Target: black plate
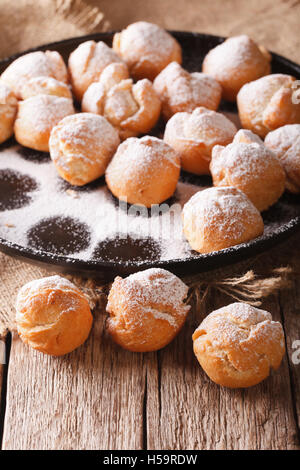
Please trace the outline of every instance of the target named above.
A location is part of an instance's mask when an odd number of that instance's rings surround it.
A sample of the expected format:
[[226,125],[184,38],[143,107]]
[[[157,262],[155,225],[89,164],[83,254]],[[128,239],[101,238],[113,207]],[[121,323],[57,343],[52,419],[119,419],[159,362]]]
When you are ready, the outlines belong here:
[[[45,239],[31,229],[30,240],[31,246],[24,246],[0,237],[0,249],[6,253],[55,270],[74,272],[87,276],[110,279],[117,274],[124,275],[153,266],[166,268],[180,275],[202,272],[236,262],[266,250],[287,238],[300,227],[300,198],[289,194],[284,194],[280,201],[264,214],[265,230],[264,235],[252,241],[217,252],[201,255],[194,252],[187,259],[158,260],[149,240],[127,240],[110,239],[94,250],[93,259],[81,259],[65,255],[59,251],[61,244],[66,243],[71,250],[77,243],[74,231],[70,230],[74,221],[66,218],[58,224],[56,219],[41,230],[46,235]],[[208,35],[185,32],[172,32],[183,48],[183,66],[190,71],[200,71],[203,58],[210,49],[222,42],[224,38]],[[17,208],[21,193],[21,200],[26,203],[30,191],[35,189],[35,180],[22,180],[21,186],[16,175],[6,175],[0,182],[0,211],[6,210],[9,215],[9,210]],[[66,61],[71,51],[82,42],[91,39],[102,40],[111,45],[113,33],[100,33],[49,44],[33,50],[58,50]],[[288,73],[300,79],[300,66],[278,55],[273,53],[272,73]],[[209,183],[209,177],[198,177],[182,172],[181,181],[204,187]],[[80,243],[89,243],[89,233],[83,228],[74,227]],[[221,111],[236,112],[236,106],[231,103],[221,103]],[[0,73],[15,59],[19,55],[0,61]],[[88,191],[96,191],[99,186],[103,186],[103,179],[88,186]],[[20,146],[19,153],[25,159],[31,158],[31,152]],[[0,146],[0,152],[15,145],[15,141],[12,139]],[[35,152],[35,160],[47,161],[49,155]],[[13,196],[8,197],[8,190],[14,188]],[[161,133],[162,128],[157,128],[156,133]],[[15,168],[17,175],[19,168]]]

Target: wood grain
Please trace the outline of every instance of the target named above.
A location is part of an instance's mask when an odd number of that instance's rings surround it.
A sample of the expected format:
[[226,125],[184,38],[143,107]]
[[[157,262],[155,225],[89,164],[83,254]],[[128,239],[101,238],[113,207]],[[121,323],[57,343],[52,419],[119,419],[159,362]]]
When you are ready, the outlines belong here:
[[85,345],[64,358],[53,358],[34,351],[23,344],[17,335],[13,335],[8,376],[7,401],[2,449],[141,449],[143,445],[143,406],[145,390],[145,369],[142,355],[128,353],[115,346],[106,335],[103,328],[105,320],[103,313],[97,311],[92,334]]
[[[147,381],[148,385],[147,396],[147,412],[148,448],[153,449],[294,449],[299,448],[298,432],[293,410],[292,394],[287,359],[285,358],[280,369],[260,385],[246,390],[230,390],[219,387],[210,381],[198,364],[193,354],[191,335],[203,317],[216,308],[230,303],[230,299],[214,295],[203,305],[201,314],[194,312],[190,316],[187,324],[173,344],[157,354],[156,362],[152,357],[147,364]],[[262,306],[272,312],[274,319],[280,319],[279,300],[273,299]]]

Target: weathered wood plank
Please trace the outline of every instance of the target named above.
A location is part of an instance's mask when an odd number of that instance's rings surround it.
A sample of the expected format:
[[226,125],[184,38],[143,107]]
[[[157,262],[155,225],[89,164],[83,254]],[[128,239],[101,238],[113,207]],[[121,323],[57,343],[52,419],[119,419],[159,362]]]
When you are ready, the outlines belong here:
[[128,353],[115,346],[104,332],[105,314],[97,312],[91,336],[85,345],[64,358],[53,358],[34,351],[23,344],[17,335],[13,335],[8,376],[7,393],[7,402],[2,449],[140,449],[143,445],[143,407],[145,388],[145,369],[142,355]]
[[[245,390],[229,390],[218,386],[211,382],[199,366],[193,354],[191,337],[194,330],[204,316],[220,306],[230,303],[230,299],[223,296],[213,296],[203,306],[201,315],[195,312],[191,314],[185,327],[173,344],[158,354],[157,369],[154,360],[147,365],[148,394],[151,398],[147,402],[148,424],[148,448],[153,449],[293,449],[300,447],[294,417],[287,358],[285,358],[279,371],[258,386]],[[280,311],[277,299],[272,299],[262,306],[272,312],[274,319],[280,319]]]
[[300,280],[299,278],[294,281],[294,285],[292,289],[288,291],[280,293],[280,301],[282,317],[285,329],[288,333],[286,336],[290,373],[292,391],[295,404],[295,413],[298,426],[298,432],[300,429],[300,294]]

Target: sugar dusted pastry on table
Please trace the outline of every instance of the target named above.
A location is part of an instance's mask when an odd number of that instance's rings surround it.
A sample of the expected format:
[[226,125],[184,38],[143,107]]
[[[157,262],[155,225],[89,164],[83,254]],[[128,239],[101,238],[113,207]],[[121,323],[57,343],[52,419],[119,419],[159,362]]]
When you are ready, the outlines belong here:
[[81,186],[86,184],[98,178],[103,175],[109,162],[117,148],[120,142],[118,134],[114,128],[104,117],[89,113],[78,113],[61,120],[52,130],[49,142],[50,154],[52,160],[60,176],[71,184]]
[[211,380],[220,385],[231,388],[244,388],[256,385],[268,377],[271,369],[275,370],[279,368],[285,352],[284,332],[281,323],[272,320],[272,315],[268,312],[251,306],[245,303],[233,303],[209,314],[194,332],[193,339],[194,352],[200,364]]
[[254,81],[243,86],[239,92],[237,98],[239,117],[243,127],[249,129],[261,137],[265,137],[267,133],[280,127],[289,124],[295,124],[300,123],[300,104],[293,103],[293,94],[295,90],[294,86],[295,78],[289,75],[281,74],[271,74]]
[[164,135],[164,141],[166,142],[180,154],[181,160],[181,167],[186,171],[200,175],[210,173],[209,166],[211,158],[212,148],[216,145],[226,145],[231,142],[237,130],[234,124],[226,117],[222,114],[207,109],[203,107],[198,107],[191,113],[184,112],[175,114],[167,123]]
[[65,117],[74,113],[73,103],[71,99],[52,95],[39,94],[20,102],[19,101],[17,117],[14,127],[15,137],[20,144],[33,149],[46,152],[49,151],[49,141],[50,133],[54,126]]
[[152,81],[169,63],[175,61],[181,64],[182,58],[181,47],[174,37],[157,25],[143,21],[139,21],[130,25],[119,33],[115,34],[113,40],[113,48],[124,60],[128,66],[131,76],[136,79],[147,78]]
[[65,278],[56,275],[50,277],[34,280],[24,285],[20,290],[17,297],[16,308],[16,320],[18,333],[23,342],[35,349],[44,353],[55,356],[60,356],[69,353],[84,343],[90,332],[92,325],[93,319],[87,299],[77,287]]
[[73,92],[78,101],[81,101],[83,95],[90,85],[92,83],[98,81],[102,72],[108,64],[122,62],[122,60],[111,48],[101,41],[96,43],[96,42],[92,40],[81,43],[70,55],[68,62],[68,68]]
[[235,101],[238,92],[244,84],[250,82],[270,73],[271,69],[270,64],[271,60],[271,56],[263,46],[259,46],[250,38],[246,35],[242,35],[229,38],[221,44],[210,50],[204,59],[202,68],[203,72],[212,76],[221,84],[223,92],[223,98],[231,101]]
[[221,99],[222,89],[219,83],[212,77],[206,74],[198,72],[190,73],[185,70],[176,62],[172,62],[155,78],[153,85],[162,103],[162,113],[165,120],[167,120],[176,113],[181,112],[191,112],[196,108],[202,106],[215,111],[218,107]]
[[99,82],[92,83],[83,95],[82,104],[82,111],[86,112],[90,112],[102,115],[117,129],[122,140],[148,132],[154,127],[160,116],[161,105],[160,100],[154,90],[151,82],[147,79],[140,80],[134,84],[132,79],[128,78],[128,70],[125,64],[116,64],[114,63],[105,68],[100,77]]
[[53,95],[67,98],[72,99],[72,95],[70,87],[66,83],[59,81],[52,77],[43,77],[34,77],[25,82],[24,86],[22,88],[20,93],[23,100],[39,94]]
[[159,204],[173,195],[180,175],[180,157],[167,143],[155,137],[147,136],[140,138],[129,138],[121,144],[109,165],[106,171],[106,182],[108,187],[115,197],[131,204],[143,205],[149,207],[154,204]]
[[14,123],[16,118],[18,105],[17,99],[15,95],[10,88],[0,81],[0,144],[5,141],[13,135]]
[[68,78],[67,69],[62,57],[57,51],[38,51],[29,53],[22,56],[12,62],[1,75],[1,80],[10,87],[19,99],[21,99],[21,91],[25,83],[33,77],[52,77],[59,81],[66,83],[68,82]]
[[239,131],[234,138],[233,143],[226,146],[227,147],[217,145],[213,148],[210,169],[214,186],[233,186],[243,191],[249,198],[259,211],[264,211],[277,202],[277,201],[283,193],[285,188],[285,173],[281,164],[277,157],[261,143],[258,143],[257,136],[250,137],[249,133],[247,138],[255,141],[248,143],[238,141],[244,137],[243,131]]
[[171,342],[181,329],[186,319],[190,306],[185,303],[189,288],[175,275],[163,269],[153,268],[130,275],[124,279],[116,276],[108,297],[107,310],[109,317],[107,323],[107,329],[113,340],[123,348],[136,352],[144,352],[155,351],[164,347]]
[[184,206],[182,214],[183,224],[183,232],[192,249],[201,253],[207,253],[220,250],[249,241],[261,235],[264,230],[264,226],[262,218],[259,212],[243,192],[233,187],[217,188],[213,187],[197,192],[191,198]]
[[264,142],[267,148],[269,148],[279,159],[286,173],[286,188],[291,192],[296,194],[300,192],[300,124],[291,124],[279,128],[267,134]]

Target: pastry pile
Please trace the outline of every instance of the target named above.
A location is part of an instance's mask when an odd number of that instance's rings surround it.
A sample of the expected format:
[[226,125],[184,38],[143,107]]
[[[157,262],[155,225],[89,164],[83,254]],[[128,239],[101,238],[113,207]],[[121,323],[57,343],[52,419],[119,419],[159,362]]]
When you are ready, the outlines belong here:
[[[175,192],[181,169],[198,175],[211,174],[215,190],[205,190],[187,203],[183,211],[183,231],[192,248],[201,253],[220,250],[252,239],[263,233],[263,222],[257,211],[264,211],[277,202],[286,189],[294,193],[300,193],[300,104],[293,102],[294,77],[282,74],[271,74],[271,55],[262,47],[245,35],[230,38],[208,52],[203,61],[202,70],[190,73],[182,67],[182,53],[180,45],[172,35],[156,25],[140,21],[115,34],[111,48],[103,42],[87,41],[79,45],[70,55],[67,67],[58,51],[38,51],[23,55],[10,64],[0,77],[0,144],[14,134],[19,144],[41,151],[48,152],[60,176],[72,185],[83,186],[105,174],[108,187],[115,197],[129,203],[149,207],[167,200]],[[239,118],[244,129],[238,130],[234,123],[218,110],[221,98],[237,102]],[[147,135],[156,125],[161,116],[166,125],[163,140]],[[216,189],[222,187],[230,188],[224,191]]]

